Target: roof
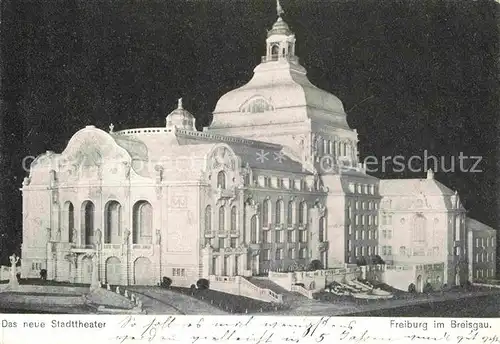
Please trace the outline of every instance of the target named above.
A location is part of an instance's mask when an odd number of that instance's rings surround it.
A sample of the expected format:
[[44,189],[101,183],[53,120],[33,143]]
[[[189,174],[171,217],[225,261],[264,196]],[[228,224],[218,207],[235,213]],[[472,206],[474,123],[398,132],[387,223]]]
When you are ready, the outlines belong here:
[[466,226],[468,230],[477,231],[494,231],[496,234],[496,230],[493,228],[489,226],[474,219],[467,217],[466,220]]
[[455,194],[455,192],[438,181],[434,179],[381,179],[379,186],[380,194],[384,196],[422,195],[423,194],[427,196],[451,196]]

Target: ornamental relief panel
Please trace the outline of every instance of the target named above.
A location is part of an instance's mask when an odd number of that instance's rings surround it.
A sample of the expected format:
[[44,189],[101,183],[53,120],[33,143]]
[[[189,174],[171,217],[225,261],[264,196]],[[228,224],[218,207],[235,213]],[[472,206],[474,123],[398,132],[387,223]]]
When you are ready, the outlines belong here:
[[[421,209],[427,209],[431,207],[422,199],[408,198],[397,198],[399,199],[394,199],[394,201],[391,205],[393,206],[393,209],[400,210]],[[386,201],[382,201],[382,205],[384,208],[388,208],[387,205]]]

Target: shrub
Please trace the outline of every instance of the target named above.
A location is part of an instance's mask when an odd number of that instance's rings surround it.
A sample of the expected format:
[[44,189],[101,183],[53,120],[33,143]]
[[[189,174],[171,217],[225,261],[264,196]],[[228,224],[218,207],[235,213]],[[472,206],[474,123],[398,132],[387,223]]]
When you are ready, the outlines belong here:
[[192,290],[196,289],[196,285],[195,284],[191,284],[190,287],[191,291]]
[[356,264],[359,266],[366,266],[367,264],[366,259],[364,257],[360,257],[362,258],[357,259]]
[[383,264],[381,265],[385,264],[385,262],[379,255],[375,255],[372,259],[372,263],[376,265]]
[[408,292],[410,293],[414,293],[416,292],[416,288],[415,284],[411,283],[408,288]]
[[171,286],[172,282],[172,281],[169,277],[165,277],[165,275],[162,279],[161,286],[163,288],[169,288]]
[[40,278],[44,281],[48,280],[47,279],[47,270],[45,269],[41,269],[40,272]]
[[428,283],[424,286],[423,291],[425,293],[429,293],[433,291],[433,288],[431,284],[429,283]]
[[206,279],[202,278],[197,281],[196,285],[198,289],[209,289],[209,281]]
[[323,266],[320,260],[313,260],[309,263],[308,270],[310,271],[314,271],[323,269]]

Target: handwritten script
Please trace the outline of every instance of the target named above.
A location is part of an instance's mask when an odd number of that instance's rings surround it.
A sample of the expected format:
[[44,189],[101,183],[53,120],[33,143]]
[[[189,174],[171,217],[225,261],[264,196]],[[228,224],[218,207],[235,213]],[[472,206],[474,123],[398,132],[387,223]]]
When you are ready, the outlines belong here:
[[335,317],[308,318],[292,317],[258,317],[248,316],[214,317],[191,316],[185,317],[168,316],[162,317],[134,316],[130,315],[119,319],[118,333],[109,340],[114,343],[124,344],[135,343],[162,343],[166,342],[195,343],[241,343],[254,344],[277,343],[386,343],[390,342],[407,343],[433,342],[469,344],[473,343],[490,344],[500,344],[500,336],[494,335],[497,331],[490,328],[460,330],[449,328],[432,329],[428,332],[421,329],[390,329],[389,319],[377,319],[377,323],[382,320],[386,322],[387,326],[376,325],[368,319],[347,319]]

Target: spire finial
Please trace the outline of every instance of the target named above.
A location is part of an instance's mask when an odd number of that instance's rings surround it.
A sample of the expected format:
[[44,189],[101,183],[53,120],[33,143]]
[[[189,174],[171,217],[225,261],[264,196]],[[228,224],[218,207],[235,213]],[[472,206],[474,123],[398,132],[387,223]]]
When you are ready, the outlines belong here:
[[281,17],[284,12],[283,8],[282,8],[279,0],[276,0],[276,5],[277,13],[278,17]]
[[182,100],[182,98],[179,98],[178,101],[178,109],[183,109]]
[[109,132],[112,133],[113,133],[114,129],[114,126],[112,122],[109,126]]

